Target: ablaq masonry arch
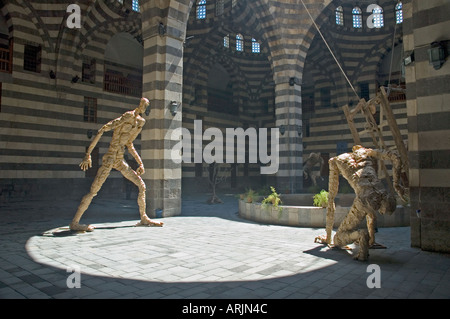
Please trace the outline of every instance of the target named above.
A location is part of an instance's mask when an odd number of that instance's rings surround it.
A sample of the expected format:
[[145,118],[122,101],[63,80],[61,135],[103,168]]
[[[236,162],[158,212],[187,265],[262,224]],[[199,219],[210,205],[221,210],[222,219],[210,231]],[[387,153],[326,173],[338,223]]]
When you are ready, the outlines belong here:
[[[176,115],[172,115],[168,106],[174,101],[181,104],[183,97],[183,76],[190,76],[183,73],[183,54],[190,14],[196,6],[195,0],[171,0],[154,2],[142,0],[140,6],[142,17],[142,36],[144,43],[143,96],[150,99],[152,110],[141,136],[142,150],[142,158],[147,169],[144,178],[147,182],[150,213],[161,208],[166,216],[178,215],[181,211],[182,166],[173,162],[167,154],[176,142],[165,138],[169,132],[182,126],[182,114],[184,105],[180,107]],[[273,122],[274,127],[284,126],[287,130],[280,137],[279,170],[273,177],[277,187],[287,192],[294,193],[302,190],[302,158],[303,150],[301,132],[302,123],[301,80],[305,57],[313,36],[311,30],[312,23],[302,5],[296,1],[280,1],[259,0],[248,2],[238,1],[236,5],[240,10],[230,10],[231,14],[241,12],[246,17],[233,17],[241,24],[235,28],[245,28],[247,21],[267,46],[268,58],[273,73],[275,118]],[[305,2],[314,17],[318,17],[329,1],[319,2]],[[207,1],[207,20],[209,11],[214,15],[214,1]],[[233,3],[225,1],[225,9]],[[252,15],[252,19],[244,18]]]

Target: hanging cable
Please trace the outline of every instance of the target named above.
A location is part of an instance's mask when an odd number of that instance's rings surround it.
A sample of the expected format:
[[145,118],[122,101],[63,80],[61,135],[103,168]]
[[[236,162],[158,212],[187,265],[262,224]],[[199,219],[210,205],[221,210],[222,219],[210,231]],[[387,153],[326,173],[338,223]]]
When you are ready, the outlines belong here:
[[306,6],[303,0],[301,0],[302,3],[305,9],[311,20],[328,49],[334,59],[344,76],[348,83],[358,99],[359,102],[360,98],[354,87],[347,76],[341,65],[332,51],[330,47],[322,33],[317,25],[314,20],[312,16]]

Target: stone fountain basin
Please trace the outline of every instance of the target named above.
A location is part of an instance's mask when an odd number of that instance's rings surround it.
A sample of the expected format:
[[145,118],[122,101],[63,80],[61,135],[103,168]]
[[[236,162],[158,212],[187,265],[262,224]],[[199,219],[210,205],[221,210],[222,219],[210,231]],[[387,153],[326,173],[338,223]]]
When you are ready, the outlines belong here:
[[[313,198],[314,194],[290,194],[288,195],[281,195],[281,199],[283,204],[276,208],[269,205],[262,205],[261,201],[263,197],[256,198],[251,204],[243,200],[239,200],[239,216],[245,219],[265,224],[281,225],[286,226],[316,228],[326,228],[326,208],[313,207]],[[385,215],[377,214],[377,227],[404,227],[410,225],[410,218],[408,207],[398,205],[396,211],[391,215]],[[354,194],[338,194],[335,201],[336,207],[334,223],[334,228],[337,228],[349,211],[355,196]],[[365,227],[367,222],[363,221],[359,227]]]

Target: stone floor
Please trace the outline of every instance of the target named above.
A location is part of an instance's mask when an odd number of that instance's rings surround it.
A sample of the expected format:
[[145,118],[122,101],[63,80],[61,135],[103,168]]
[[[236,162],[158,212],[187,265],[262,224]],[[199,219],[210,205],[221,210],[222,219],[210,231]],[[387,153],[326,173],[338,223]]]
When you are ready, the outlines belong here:
[[[135,200],[107,200],[98,195],[81,221],[96,225],[95,231],[90,233],[75,233],[68,230],[68,225],[78,205],[78,200],[10,202],[0,204],[0,298],[33,298],[71,299],[75,298],[166,299],[239,299],[374,298],[450,298],[450,255],[422,251],[410,246],[410,231],[408,227],[379,229],[376,240],[388,248],[371,250],[369,262],[359,262],[352,259],[357,247],[351,251],[330,249],[314,242],[315,236],[324,234],[324,229],[300,228],[258,224],[241,219],[237,214],[238,207],[236,196],[221,194],[224,204],[206,205],[206,195],[183,196],[182,216],[159,219],[165,223],[164,227],[133,227],[139,218]],[[380,267],[380,288],[369,288],[366,282],[375,282],[368,266],[374,264]],[[80,283],[80,288],[68,287]]]

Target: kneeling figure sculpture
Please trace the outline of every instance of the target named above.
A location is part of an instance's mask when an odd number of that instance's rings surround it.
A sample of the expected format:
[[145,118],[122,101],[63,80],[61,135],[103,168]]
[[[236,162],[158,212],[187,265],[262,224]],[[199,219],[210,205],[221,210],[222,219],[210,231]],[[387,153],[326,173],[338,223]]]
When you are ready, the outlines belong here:
[[[316,237],[315,241],[332,246],[331,237],[334,220],[335,206],[334,200],[338,192],[339,178],[340,173],[348,182],[355,192],[356,197],[349,212],[339,226],[333,239],[334,246],[341,247],[353,243],[359,244],[360,248],[358,253],[354,258],[363,261],[367,260],[369,255],[369,247],[375,243],[375,227],[376,213],[392,215],[396,208],[396,199],[393,193],[387,190],[379,179],[376,170],[376,166],[377,160],[388,160],[392,162],[393,166],[393,184],[395,190],[402,199],[405,200],[405,188],[401,185],[400,180],[402,169],[402,164],[399,155],[394,151],[371,149],[356,145],[353,149],[351,153],[347,153],[334,157],[329,160],[330,175],[329,184],[329,192],[326,223],[326,237],[322,236]],[[367,220],[367,230],[363,229],[356,229],[360,223],[365,217]]]

